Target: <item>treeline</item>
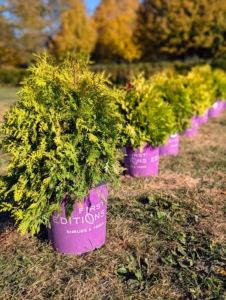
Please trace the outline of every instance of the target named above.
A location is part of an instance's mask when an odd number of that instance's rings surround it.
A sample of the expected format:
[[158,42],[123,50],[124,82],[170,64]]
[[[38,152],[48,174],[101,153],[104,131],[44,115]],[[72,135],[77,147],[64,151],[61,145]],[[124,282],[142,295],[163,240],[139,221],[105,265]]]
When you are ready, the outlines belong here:
[[59,62],[69,53],[75,51],[81,51],[90,55],[92,60],[98,63],[113,62],[129,62],[184,59],[196,56],[205,59],[225,56],[226,42],[226,0],[142,0],[102,0],[91,17],[87,12],[83,0],[1,0],[0,5],[0,66],[27,66],[32,62],[33,58],[32,54],[46,51],[53,55]]
[[[209,64],[213,69],[223,69],[226,73],[226,60],[219,58],[213,58],[215,59],[207,60],[200,59],[198,60],[189,60],[185,62],[177,61],[143,62],[134,63],[126,64],[115,64],[117,63],[89,65],[92,72],[99,73],[103,72],[110,77],[111,82],[117,86],[125,84],[131,80],[135,76],[143,72],[144,77],[147,78],[159,72],[169,69],[174,70],[181,74],[187,74],[194,66],[201,65]],[[11,86],[19,86],[20,84],[29,74],[26,69],[22,68],[0,68],[0,86],[8,85]]]

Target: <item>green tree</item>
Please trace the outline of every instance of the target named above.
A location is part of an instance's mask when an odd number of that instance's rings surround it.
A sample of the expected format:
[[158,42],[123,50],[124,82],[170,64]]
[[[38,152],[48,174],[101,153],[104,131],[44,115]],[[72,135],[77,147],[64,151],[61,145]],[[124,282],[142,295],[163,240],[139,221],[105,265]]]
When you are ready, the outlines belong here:
[[135,28],[136,13],[139,5],[139,0],[102,0],[100,4],[95,11],[93,17],[94,22],[97,32],[97,42],[94,54],[95,59],[101,61],[119,60],[123,59],[129,61],[131,61],[140,57],[140,53],[137,46],[134,41],[133,36]]
[[226,28],[226,2],[222,0],[143,0],[138,11],[137,25],[135,35],[141,47],[142,55],[143,59],[154,58],[157,56],[170,58],[181,57],[188,55],[192,55],[196,54],[201,57],[209,57],[218,53],[224,43],[224,39],[223,35]]

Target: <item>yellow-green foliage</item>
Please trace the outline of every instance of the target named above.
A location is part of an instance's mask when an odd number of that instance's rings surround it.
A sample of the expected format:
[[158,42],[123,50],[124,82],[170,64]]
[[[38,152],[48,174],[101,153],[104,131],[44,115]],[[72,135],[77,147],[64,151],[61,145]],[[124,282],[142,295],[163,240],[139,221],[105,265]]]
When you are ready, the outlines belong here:
[[163,97],[164,101],[170,104],[173,110],[175,116],[177,132],[180,133],[187,129],[190,125],[191,121],[190,120],[193,112],[192,107],[191,100],[183,83],[184,77],[177,74],[171,70],[170,71],[164,72],[159,73],[149,79],[156,84],[157,89],[162,92]]
[[219,69],[217,69],[213,71],[213,77],[214,83],[216,90],[216,99],[221,100],[225,100],[226,98],[226,74],[223,70]]
[[199,66],[192,68],[192,69],[187,75],[184,81],[186,89],[188,93],[191,100],[191,103],[193,107],[193,114],[196,115],[201,115],[214,103],[215,99],[215,88],[212,71],[210,66],[208,65],[204,65],[206,66]]
[[142,146],[149,142],[153,146],[165,143],[167,139],[171,134],[176,132],[176,125],[175,118],[171,106],[163,100],[163,93],[157,88],[153,81],[146,80],[141,74],[130,83],[126,88],[124,97],[120,99],[119,106],[126,123],[123,130],[123,136],[125,140],[125,145],[131,146],[135,148]]
[[6,152],[11,153],[7,176],[0,178],[0,211],[10,211],[19,225],[19,230],[22,234],[29,230],[34,234],[40,230],[40,224],[48,225],[50,217],[55,210],[59,211],[64,194],[68,195],[68,203],[66,207],[67,216],[71,214],[75,202],[80,201],[88,194],[90,189],[99,183],[112,181],[116,182],[121,168],[118,161],[118,151],[116,147],[119,143],[121,127],[121,120],[115,103],[121,95],[121,91],[111,89],[106,85],[110,84],[104,75],[96,75],[88,70],[87,65],[88,61],[83,59],[66,59],[61,65],[56,66],[50,56],[37,57],[37,64],[30,67],[30,75],[19,92],[19,100],[5,116],[5,122],[0,129],[6,136],[1,139],[1,146]]

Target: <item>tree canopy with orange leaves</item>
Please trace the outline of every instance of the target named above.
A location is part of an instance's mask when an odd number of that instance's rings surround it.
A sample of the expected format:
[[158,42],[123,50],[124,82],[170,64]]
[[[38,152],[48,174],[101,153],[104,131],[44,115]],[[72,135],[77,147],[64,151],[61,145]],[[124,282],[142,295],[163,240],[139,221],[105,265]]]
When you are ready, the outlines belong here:
[[0,48],[0,65],[29,65],[32,61],[32,54],[48,51],[59,61],[73,51],[79,51],[90,55],[95,62],[135,62],[141,60],[150,61],[162,59],[166,60],[196,56],[203,58],[210,58],[216,56],[225,56],[226,51],[226,0],[102,0],[91,17],[87,13],[86,8],[83,0],[0,0],[0,29],[1,33]]
[[[96,41],[96,33],[92,25],[92,21],[88,17],[86,12],[86,8],[83,0],[60,0],[61,4],[59,7],[60,9],[58,13],[58,23],[59,25],[49,44],[50,50],[58,60],[64,59],[66,55],[73,51],[81,51],[88,54],[92,52]],[[51,0],[55,3],[57,1]]]

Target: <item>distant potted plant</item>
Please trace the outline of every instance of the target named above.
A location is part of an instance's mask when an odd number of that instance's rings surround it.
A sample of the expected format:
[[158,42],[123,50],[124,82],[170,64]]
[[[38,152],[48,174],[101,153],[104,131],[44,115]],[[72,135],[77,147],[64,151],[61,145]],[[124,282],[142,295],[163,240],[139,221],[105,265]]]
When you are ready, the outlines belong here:
[[159,148],[159,145],[165,143],[171,134],[175,133],[176,127],[175,118],[171,106],[163,100],[163,94],[156,87],[155,83],[150,80],[145,80],[142,74],[141,74],[125,87],[124,97],[120,98],[119,106],[121,114],[124,119],[124,124],[122,135],[125,144],[124,151],[125,156],[124,160],[124,164],[127,169],[126,174],[133,176],[137,175],[143,177],[158,174]]
[[106,220],[107,188],[106,183],[110,181],[117,183],[120,170],[118,146],[122,124],[120,115],[115,104],[122,92],[108,87],[110,83],[104,76],[95,74],[88,69],[88,60],[83,57],[67,59],[60,65],[56,65],[50,56],[37,56],[37,63],[29,68],[30,75],[19,92],[19,100],[5,116],[5,121],[0,130],[7,136],[1,139],[1,147],[7,152],[11,154],[7,175],[0,178],[0,211],[10,211],[16,222],[19,231],[23,234],[28,231],[33,235],[39,232],[41,223],[50,228],[49,235],[54,247],[60,252],[80,254],[100,247],[105,243]]
[[226,74],[223,70],[219,69],[217,69],[213,71],[213,78],[215,86],[215,97],[216,101],[214,102],[212,106],[209,110],[209,117],[217,117],[221,111],[225,109],[226,107],[226,100],[225,102],[226,96]]
[[170,136],[166,145],[160,145],[160,155],[177,155],[179,150],[179,134],[183,133],[183,132],[191,127],[191,119],[193,110],[190,98],[183,83],[186,78],[177,74],[172,70],[168,70],[170,71],[160,73],[152,77],[151,80],[155,82],[156,88],[162,92],[163,98],[165,102],[169,103],[172,108],[173,112],[175,116],[176,126],[176,134]]
[[187,74],[185,86],[189,95],[193,109],[193,113],[196,117],[198,124],[202,124],[208,122],[208,110],[215,100],[215,87],[213,79],[211,67],[208,64],[203,66],[196,66]]

